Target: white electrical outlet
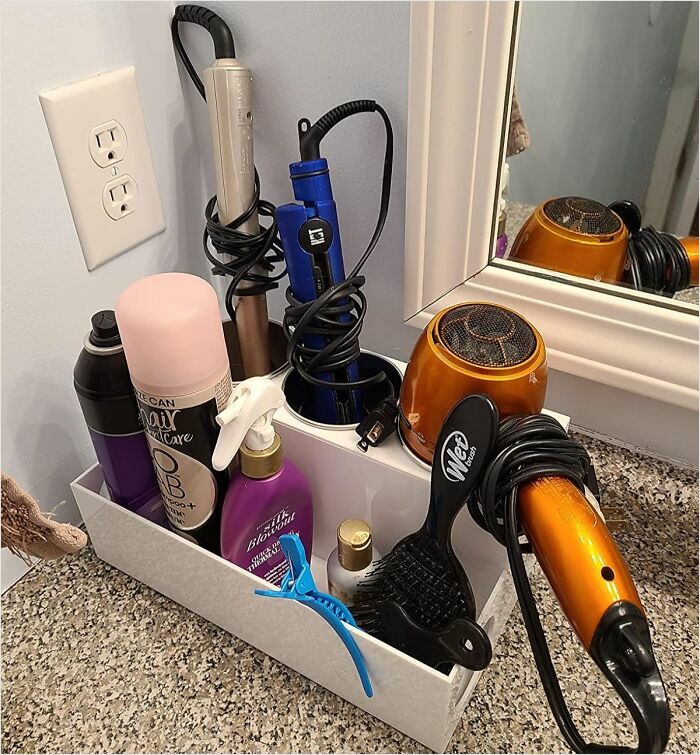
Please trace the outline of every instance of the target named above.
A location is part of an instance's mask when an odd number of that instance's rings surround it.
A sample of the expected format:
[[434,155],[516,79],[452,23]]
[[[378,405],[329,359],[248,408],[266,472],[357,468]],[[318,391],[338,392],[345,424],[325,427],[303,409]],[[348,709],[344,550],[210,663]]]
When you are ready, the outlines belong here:
[[90,270],[165,230],[163,214],[134,67],[132,66],[41,93],[39,96],[87,267]]

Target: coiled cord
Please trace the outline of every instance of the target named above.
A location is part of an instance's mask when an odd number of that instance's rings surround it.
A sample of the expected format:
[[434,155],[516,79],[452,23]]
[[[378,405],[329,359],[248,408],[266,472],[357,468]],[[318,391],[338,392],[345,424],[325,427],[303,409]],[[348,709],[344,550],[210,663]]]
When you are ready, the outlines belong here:
[[528,636],[540,678],[553,715],[564,738],[574,752],[635,752],[628,748],[588,743],[577,729],[563,696],[554,667],[530,585],[522,553],[532,552],[529,544],[521,542],[522,529],[518,521],[517,508],[518,489],[521,485],[543,477],[562,477],[568,479],[583,492],[585,481],[591,462],[588,453],[579,442],[571,438],[554,418],[539,414],[506,418],[500,422],[498,437],[494,447],[492,459],[485,470],[480,487],[468,502],[469,511],[476,522],[506,547],[510,567]]
[[[255,168],[255,191],[250,206],[239,216],[226,225],[222,224],[215,209],[217,202],[216,194],[209,200],[205,209],[206,224],[203,236],[204,253],[212,265],[212,274],[220,276],[231,276],[225,297],[225,306],[230,319],[235,322],[234,296],[255,296],[263,294],[278,287],[278,281],[286,275],[286,268],[276,276],[263,275],[255,269],[272,272],[276,264],[283,261],[284,257],[274,214],[275,205],[260,198],[260,183],[258,174]],[[181,5],[176,7],[171,24],[171,31],[174,47],[198,92],[206,100],[205,88],[182,44],[179,34],[178,23],[183,22],[195,23],[209,30],[214,42],[216,58],[235,58],[235,47],[232,33],[226,23],[213,11],[194,5]],[[267,228],[260,225],[260,231],[254,235],[237,230],[246,222],[256,216],[272,220]],[[210,249],[210,242],[216,254],[231,257],[229,262],[215,256]]]
[[[203,251],[212,265],[213,275],[230,275],[231,279],[225,295],[225,305],[231,319],[235,320],[234,296],[254,296],[263,294],[278,287],[277,282],[287,274],[286,267],[278,275],[268,276],[254,272],[254,268],[272,272],[276,263],[281,262],[284,258],[274,215],[275,205],[260,198],[260,184],[257,169],[255,169],[255,191],[251,205],[244,213],[225,226],[219,222],[218,214],[215,210],[217,199],[215,194],[209,201],[205,209],[206,226],[203,235]],[[268,228],[260,224],[260,231],[253,235],[236,230],[256,213],[260,217],[272,218]],[[225,262],[212,254],[209,245],[209,239],[218,254],[234,257],[230,262]],[[252,284],[243,288],[238,288],[243,281]]]
[[[375,248],[385,225],[390,199],[393,159],[393,130],[388,115],[380,105],[370,100],[358,100],[342,104],[325,114],[306,132],[314,137],[308,141],[317,147],[305,147],[302,137],[302,156],[318,154],[318,141],[335,125],[351,115],[363,112],[378,112],[383,119],[386,133],[386,141],[379,215],[373,234],[365,251],[346,279],[323,292],[318,298],[309,302],[300,302],[288,286],[286,293],[288,305],[285,311],[283,326],[288,342],[287,356],[290,363],[305,381],[317,387],[339,390],[356,390],[388,380],[384,371],[360,379],[332,382],[319,377],[319,373],[331,373],[346,368],[360,357],[359,337],[366,313],[367,301],[361,289],[367,279],[360,271]],[[304,343],[305,336],[323,335],[327,342],[323,348],[316,348]]]
[[659,231],[648,225],[635,233],[630,232],[628,244],[629,274],[629,281],[635,289],[672,296],[678,291],[686,289],[690,282],[690,263],[687,253],[679,240],[671,234]]
[[[468,502],[470,512],[477,524],[490,533],[505,547],[508,543],[506,514],[510,497],[522,484],[541,477],[554,476],[567,478],[582,491],[591,462],[587,451],[579,442],[571,438],[557,420],[544,414],[514,416],[501,420],[497,439],[492,454],[492,458],[485,471],[477,495]],[[522,546],[522,552],[531,552],[530,546]]]
[[658,231],[651,226],[642,228],[642,218],[640,208],[630,200],[621,200],[612,203],[607,207],[618,215],[628,230],[628,245],[627,252],[628,268],[625,275],[625,282],[637,290],[671,296],[690,285],[691,271],[690,261],[688,254],[678,238],[671,234]]

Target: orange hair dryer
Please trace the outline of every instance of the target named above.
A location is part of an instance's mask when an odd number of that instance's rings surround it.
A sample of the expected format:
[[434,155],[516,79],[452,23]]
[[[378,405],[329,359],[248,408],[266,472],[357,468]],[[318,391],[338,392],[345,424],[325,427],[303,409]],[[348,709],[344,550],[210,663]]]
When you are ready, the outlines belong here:
[[538,412],[543,408],[547,382],[547,368],[544,344],[538,332],[512,310],[484,303],[458,304],[442,311],[428,324],[415,345],[402,383],[399,404],[399,427],[402,438],[410,450],[423,462],[431,463],[436,440],[445,418],[460,399],[472,393],[488,394],[496,404],[501,416]]
[[601,203],[586,198],[570,196],[551,199],[538,206],[521,228],[514,241],[508,257],[525,263],[563,273],[610,283],[617,283],[623,279],[627,254],[628,230],[619,215]]
[[690,270],[690,286],[696,287],[699,283],[699,253],[698,244],[699,240],[697,236],[688,236],[679,239],[685,251],[688,258]]
[[[519,531],[524,533],[577,636],[618,692],[634,717],[639,733],[639,752],[662,752],[669,737],[670,718],[663,683],[656,664],[644,610],[625,562],[603,520],[579,488],[590,461],[584,449],[569,437],[554,419],[541,414],[547,383],[546,351],[541,336],[533,326],[512,310],[486,303],[466,303],[441,311],[422,332],[408,363],[399,399],[399,433],[407,448],[423,462],[431,462],[440,427],[454,405],[470,392],[490,395],[502,419],[490,475],[497,475],[491,495],[503,504],[505,486],[512,485],[513,516],[519,528],[509,546],[509,558],[540,676],[557,722],[571,748],[578,752],[589,748],[576,729],[567,710],[546,647],[518,544]],[[502,509],[498,515],[477,509],[473,500],[468,507],[476,521],[508,546]],[[538,464],[535,476],[524,474],[535,458]],[[555,463],[557,452],[567,463]],[[507,469],[506,479],[497,476]]]
[[550,199],[538,206],[521,227],[507,256],[513,260],[558,272],[612,284],[628,285],[639,290],[671,295],[688,287],[698,285],[698,237],[677,238],[671,234],[659,232],[650,227],[643,228],[641,212],[635,203],[628,200],[614,202],[608,206],[584,197],[566,196]]

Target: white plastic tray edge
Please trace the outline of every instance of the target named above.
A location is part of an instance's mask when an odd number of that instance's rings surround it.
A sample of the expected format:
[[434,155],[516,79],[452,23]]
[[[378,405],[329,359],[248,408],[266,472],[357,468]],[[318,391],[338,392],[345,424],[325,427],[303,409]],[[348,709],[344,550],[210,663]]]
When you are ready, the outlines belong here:
[[[371,699],[365,696],[349,655],[331,628],[307,608],[292,601],[278,601],[254,596],[254,589],[268,584],[253,575],[167,530],[117,505],[99,494],[104,479],[97,463],[70,484],[96,553],[99,558],[257,648],[436,751],[442,751],[447,745],[480,675],[456,666],[448,677],[364,633],[352,629],[368,666],[375,693]],[[505,573],[499,579],[479,617],[495,645],[512,607],[510,577]],[[314,572],[324,565],[314,558]]]
[[[307,607],[292,602],[254,596],[254,590],[266,582],[100,496],[104,476],[96,464],[70,484],[98,557],[264,652],[437,752],[445,750],[482,672],[472,672],[456,666],[448,677],[360,631],[354,633],[366,661],[375,691],[373,699],[366,698],[348,653],[331,628]],[[312,567],[320,589],[325,589],[325,559],[335,545],[335,528],[342,519],[355,516],[369,521],[381,553],[422,524],[429,498],[429,473],[410,457],[395,434],[381,447],[364,454],[357,449],[355,432],[320,428],[304,422],[283,406],[274,419],[283,441],[286,456],[297,464],[310,481],[314,497],[314,541]],[[489,535],[478,528],[466,510],[458,515],[453,530],[453,548],[462,562],[474,589],[479,623],[485,627],[495,647],[516,600],[504,549]],[[568,417],[552,414],[567,429]],[[405,364],[392,360],[402,372]],[[281,383],[285,375],[273,378]]]

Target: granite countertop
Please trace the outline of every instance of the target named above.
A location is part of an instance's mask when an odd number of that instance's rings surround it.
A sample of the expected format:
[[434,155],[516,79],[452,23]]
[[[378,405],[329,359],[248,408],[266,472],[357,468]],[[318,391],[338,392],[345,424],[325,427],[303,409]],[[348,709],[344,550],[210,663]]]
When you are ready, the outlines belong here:
[[[76,556],[38,566],[2,597],[2,752],[421,752],[421,745],[97,559],[90,547]],[[672,711],[671,752],[698,752],[698,497],[696,472],[583,437],[596,464],[604,503],[626,509],[629,521],[616,537],[627,558],[651,623],[658,661],[665,679]],[[567,751],[545,702],[519,612],[516,608],[449,746],[452,752],[528,752]],[[600,673],[581,649],[540,573],[534,587],[560,679],[575,719],[589,739],[611,743],[632,742],[632,725]]]

